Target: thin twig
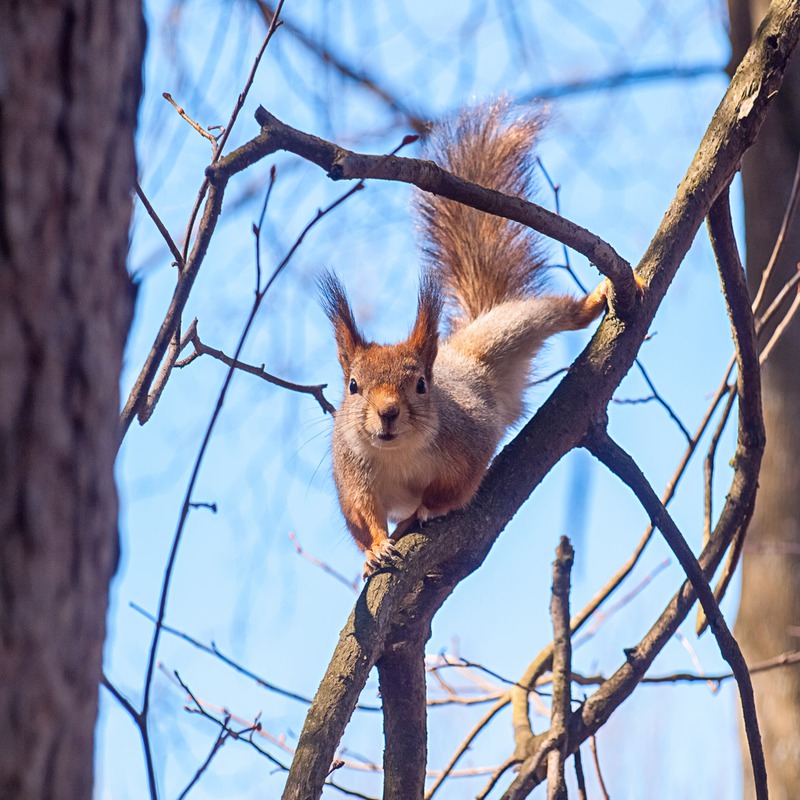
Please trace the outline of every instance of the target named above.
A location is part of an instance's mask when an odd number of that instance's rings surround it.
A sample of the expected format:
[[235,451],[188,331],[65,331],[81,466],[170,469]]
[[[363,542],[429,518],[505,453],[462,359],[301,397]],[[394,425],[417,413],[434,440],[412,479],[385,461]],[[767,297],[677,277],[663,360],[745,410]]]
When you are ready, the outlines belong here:
[[610,800],[602,774],[597,748],[596,736],[592,735],[590,738],[590,747],[596,772],[600,789],[602,793],[604,800]]
[[207,757],[197,770],[195,774],[181,794],[179,795],[178,800],[184,800],[194,786],[196,785],[210,765],[213,759],[225,743],[231,734],[231,730],[227,726],[227,722],[223,720],[223,724],[215,741]]
[[[646,676],[641,680],[641,684],[688,683],[707,683],[720,684],[735,677],[732,672],[709,674],[701,674],[686,672],[678,672],[659,676]],[[759,663],[749,666],[749,673],[753,675],[781,668],[800,664],[800,651],[789,651]],[[596,686],[604,684],[609,678],[602,674],[588,675],[572,672],[572,682],[582,686]]]
[[181,320],[179,316],[168,347],[166,356],[162,364],[157,377],[152,385],[152,389],[147,395],[138,412],[137,418],[142,426],[149,420],[163,392],[179,356],[186,344],[192,328],[182,337],[180,336]]
[[[311,699],[291,690],[280,687],[240,664],[222,652],[213,641],[210,645],[198,640],[187,633],[169,625],[163,623],[161,628],[163,632],[181,639],[196,648],[216,658],[239,673],[251,679],[267,690],[307,705],[311,703]],[[157,620],[154,616],[135,603],[131,602],[130,607],[150,621],[155,624]],[[379,706],[372,706],[360,705],[359,710],[379,712]]]
[[679,428],[684,436],[688,443],[692,443],[692,437],[687,428],[666,400],[661,396],[639,358],[637,357],[635,363],[647,385],[655,398]]
[[337,409],[324,397],[324,390],[328,384],[312,385],[297,384],[278,377],[266,372],[263,364],[258,366],[252,365],[235,358],[228,357],[225,353],[202,342],[197,331],[195,319],[195,326],[191,331],[189,339],[194,348],[193,354],[174,363],[175,368],[183,368],[202,355],[208,355],[220,361],[229,367],[254,375],[269,383],[294,392],[311,395],[315,398],[325,413],[334,414]]
[[425,800],[431,800],[436,792],[452,772],[463,754],[471,747],[472,743],[479,734],[491,721],[507,704],[507,699],[503,699],[495,703],[473,727],[456,750],[450,760],[443,769],[432,785],[427,791],[425,795]]
[[519,759],[512,756],[500,765],[494,772],[486,785],[476,796],[476,800],[485,800],[492,791],[499,780],[507,771],[519,763]]
[[[162,581],[157,613],[146,667],[142,715],[147,718],[158,647],[163,626],[172,575],[177,559],[177,554],[191,506],[192,496],[210,440],[220,414],[235,371],[234,367],[229,367],[194,463],[190,478],[187,486]],[[263,299],[277,277],[287,265],[309,231],[323,218],[360,189],[361,185],[357,184],[316,215],[305,227],[283,260],[278,264],[264,289],[257,293],[247,320],[244,326],[235,351],[234,360],[238,360]]]
[[753,765],[756,795],[759,800],[767,800],[766,771],[756,712],[752,685],[745,660],[719,609],[718,603],[698,562],[675,523],[630,455],[611,439],[605,430],[598,428],[585,441],[585,446],[632,490],[677,557],[706,614],[722,654],[735,674],[741,702],[745,727]]
[[603,611],[598,609],[592,616],[592,623],[583,633],[580,637],[575,638],[573,644],[574,648],[580,647],[594,635],[604,623],[618,611],[626,606],[653,581],[656,576],[669,566],[670,558],[665,558],[633,587],[615,602]]
[[760,355],[760,361],[762,364],[766,362],[774,347],[780,339],[800,307],[800,293],[797,293],[790,307],[787,311],[784,317],[775,329],[767,344],[763,349]]
[[183,270],[185,266],[185,260],[166,227],[144,193],[137,179],[134,185],[136,193],[146,210],[158,229],[172,254],[179,271]]
[[175,109],[180,116],[193,128],[205,138],[211,142],[212,146],[212,154],[216,155],[218,145],[216,137],[190,117],[184,109],[176,103],[171,94],[163,91],[162,95]]
[[[211,166],[218,162],[229,137],[230,133],[252,85],[257,70],[266,48],[280,23],[280,16],[285,0],[279,0],[275,11],[260,49],[254,61],[243,91],[239,94],[230,118],[222,133],[212,159]],[[191,212],[184,237],[183,251],[185,259],[188,254],[192,231],[201,205],[210,185],[208,175],[206,174]]]
[[722,434],[726,426],[736,398],[735,386],[731,385],[728,390],[727,399],[717,426],[711,439],[704,463],[704,473],[705,495],[702,546],[705,547],[711,534],[713,510],[712,495],[714,466],[718,444]]
[[115,699],[132,718],[135,723],[139,725],[141,720],[141,716],[131,703],[109,679],[103,672],[100,682],[112,695]]
[[300,544],[296,536],[293,532],[289,532],[289,537],[295,548],[297,554],[310,563],[316,566],[346,586],[357,594],[360,590],[359,583],[354,580],[349,580],[343,575],[325,562],[307,553]]
[[753,313],[758,313],[759,307],[771,275],[783,249],[787,232],[795,215],[800,197],[800,156],[797,163],[789,198],[780,229],[771,254],[770,259],[763,272],[756,296],[752,303]]
[[756,332],[761,333],[770,320],[777,312],[780,306],[791,291],[797,287],[800,282],[800,270],[798,270],[784,285],[779,292],[775,296],[765,312],[758,317],[756,321]]

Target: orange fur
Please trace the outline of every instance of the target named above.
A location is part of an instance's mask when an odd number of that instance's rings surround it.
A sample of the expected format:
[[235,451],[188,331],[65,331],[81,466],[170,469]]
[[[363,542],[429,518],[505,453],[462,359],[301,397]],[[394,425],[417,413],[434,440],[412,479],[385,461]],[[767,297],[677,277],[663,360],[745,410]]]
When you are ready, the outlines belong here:
[[[501,437],[520,417],[532,361],[545,339],[557,332],[587,327],[606,307],[606,281],[584,298],[541,293],[542,268],[538,237],[525,227],[436,196],[426,196],[419,201],[425,252],[429,262],[421,283],[416,320],[407,339],[391,346],[367,342],[358,328],[341,282],[329,272],[320,280],[323,306],[332,322],[345,383],[344,399],[335,419],[332,444],[334,476],[344,517],[356,544],[366,553],[365,577],[391,561],[395,552],[388,533],[388,522],[396,522],[395,539],[418,523],[466,505],[476,493]],[[465,178],[511,194],[526,195],[531,189],[531,151],[539,120],[507,121],[508,109],[501,103],[468,111],[440,131],[432,150],[446,168]],[[449,337],[438,335],[444,295],[448,300]]]

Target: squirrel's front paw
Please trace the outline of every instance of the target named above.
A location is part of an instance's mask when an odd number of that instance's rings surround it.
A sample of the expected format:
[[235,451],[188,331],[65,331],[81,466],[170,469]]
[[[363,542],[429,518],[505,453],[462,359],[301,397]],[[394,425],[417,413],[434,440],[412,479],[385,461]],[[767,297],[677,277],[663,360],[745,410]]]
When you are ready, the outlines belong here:
[[363,578],[366,580],[378,570],[390,566],[394,560],[399,559],[400,555],[392,541],[388,538],[382,540],[366,551],[366,559],[363,571]]

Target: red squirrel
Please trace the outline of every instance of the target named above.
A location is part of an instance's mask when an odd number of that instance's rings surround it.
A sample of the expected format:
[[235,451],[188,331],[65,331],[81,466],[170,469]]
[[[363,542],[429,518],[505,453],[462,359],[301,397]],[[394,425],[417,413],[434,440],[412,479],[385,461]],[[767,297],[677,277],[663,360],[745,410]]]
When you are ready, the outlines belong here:
[[[332,440],[333,472],[343,515],[355,542],[365,554],[364,578],[390,563],[397,553],[387,523],[396,522],[394,540],[416,524],[463,507],[474,497],[503,434],[522,416],[524,393],[530,379],[531,362],[545,340],[557,332],[585,328],[605,310],[607,289],[605,281],[583,298],[541,292],[544,267],[537,234],[524,226],[441,197],[420,194],[417,201],[426,262],[420,285],[416,320],[407,340],[385,346],[368,341],[358,328],[344,289],[337,277],[329,272],[320,280],[323,308],[332,322],[345,386],[343,401],[336,414]],[[426,154],[457,176],[511,195],[527,196],[532,186],[533,148],[540,123],[536,116],[510,121],[506,102],[468,110],[435,130]],[[439,334],[444,313],[448,334]]]

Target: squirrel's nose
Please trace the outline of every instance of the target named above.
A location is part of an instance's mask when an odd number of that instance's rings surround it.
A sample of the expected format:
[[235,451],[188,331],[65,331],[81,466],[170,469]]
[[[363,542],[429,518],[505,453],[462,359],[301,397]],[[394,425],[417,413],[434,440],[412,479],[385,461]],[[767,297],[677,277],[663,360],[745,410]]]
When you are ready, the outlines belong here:
[[392,423],[399,417],[400,411],[399,405],[395,403],[392,403],[379,410],[379,416],[383,423]]

